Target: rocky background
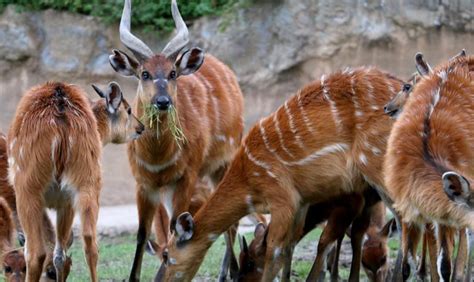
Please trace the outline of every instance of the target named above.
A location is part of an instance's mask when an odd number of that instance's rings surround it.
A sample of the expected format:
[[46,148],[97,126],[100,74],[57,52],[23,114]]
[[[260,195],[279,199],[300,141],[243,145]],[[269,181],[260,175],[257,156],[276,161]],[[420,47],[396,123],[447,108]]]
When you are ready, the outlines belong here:
[[[246,100],[245,119],[248,127],[259,118],[273,111],[289,96],[305,83],[323,74],[348,66],[375,65],[406,79],[414,70],[413,56],[418,51],[422,51],[432,65],[457,53],[464,47],[468,53],[474,52],[474,0],[385,0],[373,1],[337,0],[264,0],[252,1],[246,0],[236,9],[218,18],[203,18],[189,24],[193,42],[224,61],[236,72]],[[61,80],[81,85],[94,97],[90,84],[95,83],[103,85],[112,80],[118,81],[131,101],[135,93],[136,83],[133,79],[121,78],[114,73],[108,62],[108,54],[112,48],[124,48],[118,40],[118,25],[106,26],[91,17],[53,11],[17,13],[14,9],[8,7],[0,17],[0,130],[6,132],[22,93],[33,85],[49,80]],[[101,201],[103,205],[114,205],[134,202],[134,182],[129,170],[124,146],[109,145],[104,151],[104,185]],[[157,51],[166,43],[168,35],[146,34],[134,28],[141,38]]]

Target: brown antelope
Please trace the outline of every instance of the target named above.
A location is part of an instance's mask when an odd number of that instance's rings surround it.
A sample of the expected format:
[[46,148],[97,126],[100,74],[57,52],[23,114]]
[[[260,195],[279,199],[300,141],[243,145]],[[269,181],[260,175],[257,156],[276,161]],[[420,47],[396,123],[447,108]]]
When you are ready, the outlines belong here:
[[[324,278],[320,275],[323,269],[325,255],[331,243],[338,239],[337,248],[331,270],[331,281],[338,281],[338,275],[337,266],[341,240],[353,218],[362,212],[362,207],[356,207],[361,203],[359,195],[344,195],[330,202],[311,205],[308,210],[302,234],[296,240],[300,240],[319,224],[328,219],[321,235],[316,259],[310,275],[307,280],[314,281],[319,278]],[[364,215],[370,215],[370,224],[367,230],[367,237],[362,248],[362,266],[371,281],[386,281],[389,270],[389,255],[386,243],[395,223],[393,219],[384,225],[385,215],[385,207],[375,191],[371,189],[365,193],[365,206],[371,210]],[[258,224],[255,230],[255,239],[248,245],[242,236],[241,245],[239,281],[260,281],[265,262],[264,257],[266,245],[266,232],[262,232],[262,228],[266,231],[265,224]],[[366,232],[363,228],[359,228],[359,232]],[[354,249],[353,254],[361,250]]]
[[[8,182],[8,162],[6,138],[1,132],[0,135],[0,199],[3,198],[9,206],[7,208],[3,207],[2,209],[4,218],[4,222],[10,222],[7,215],[10,214],[7,209],[11,209],[11,217],[18,233],[18,238],[20,242],[20,245],[24,244],[24,239],[21,228],[16,216],[16,198],[13,188]],[[6,277],[18,277],[19,281],[24,281],[26,273],[26,264],[23,252],[21,249],[13,249],[13,240],[8,244],[12,250],[8,250],[3,253],[4,258],[3,263],[3,267],[5,274],[10,274]],[[52,257],[53,252],[49,252],[45,262],[45,266],[43,270],[45,278],[40,281],[56,281],[56,271],[54,268]],[[48,241],[49,244],[54,245],[55,236],[53,226],[46,213],[43,216],[43,223],[45,227]],[[68,277],[70,267],[73,264],[69,255],[66,259],[66,264],[69,268],[65,272],[65,277]],[[4,227],[3,229],[7,233],[14,232],[9,228]],[[3,202],[0,202],[1,206],[5,206]],[[18,273],[14,275],[13,273]]]
[[[405,224],[405,228],[402,228],[402,254],[403,252],[402,267],[403,277],[406,281],[410,274],[410,266],[408,263],[408,253],[416,261],[416,255],[417,247],[422,231],[417,224],[413,224],[409,225]],[[409,80],[411,83],[406,83],[402,89],[384,108],[385,113],[396,119],[400,114],[410,95],[413,90],[413,86],[417,84],[418,74],[414,74]],[[429,239],[434,238],[434,234],[428,234],[433,232],[433,228],[429,223],[425,229],[423,240],[423,252],[418,274],[422,280],[426,276],[425,253],[428,247],[434,250],[436,247],[436,242]],[[467,254],[467,238],[464,230],[460,230],[459,235],[460,249],[459,254],[456,260],[456,267],[453,278],[463,276],[463,271],[462,269],[465,264]],[[428,63],[424,59],[421,53],[416,54],[416,67],[420,77],[428,75],[432,70]],[[453,62],[459,58],[466,57],[466,52],[464,49],[459,53],[448,61]],[[434,267],[431,272],[433,281],[439,279],[433,276],[437,271],[435,267],[436,261],[432,255],[432,261],[431,266]],[[454,230],[447,230],[448,236],[454,236]],[[454,242],[454,238],[451,238],[445,242]],[[445,249],[449,246],[443,246]]]
[[138,137],[143,130],[143,125],[131,114],[131,109],[123,96],[118,84],[110,83],[108,89],[105,93],[99,90],[99,94],[104,97],[91,105],[85,92],[76,86],[57,82],[50,82],[31,88],[21,99],[8,135],[9,177],[10,182],[15,188],[16,200],[20,222],[25,234],[27,258],[27,281],[39,281],[46,256],[44,244],[46,230],[41,221],[36,220],[37,214],[43,214],[46,207],[57,209],[56,236],[53,259],[58,281],[64,281],[67,244],[69,240],[75,207],[80,212],[85,253],[89,267],[91,280],[97,281],[96,265],[98,257],[96,238],[96,225],[101,185],[101,144],[125,142]]
[[[161,266],[157,279],[174,280],[190,280],[196,272],[207,250],[213,244],[210,239],[226,230],[229,226],[251,212],[270,213],[272,218],[267,237],[266,263],[263,272],[263,281],[270,281],[275,277],[285,258],[292,240],[293,229],[304,216],[304,207],[312,203],[323,202],[343,194],[364,191],[366,181],[378,187],[383,186],[382,163],[386,142],[393,120],[383,114],[383,106],[402,88],[402,81],[374,68],[362,68],[354,70],[349,69],[326,76],[307,85],[271,115],[263,119],[251,129],[239,149],[223,179],[209,200],[196,214],[194,219],[188,212],[178,216],[176,231],[168,246],[168,261]],[[359,249],[363,239],[353,238]],[[358,280],[358,271],[356,270],[350,280]],[[360,268],[360,260],[352,266]]]
[[[474,177],[473,164],[474,157],[472,153],[474,137],[474,125],[471,118],[474,113],[474,86],[472,78],[474,73],[474,57],[459,56],[438,67],[434,70],[423,60],[422,56],[416,55],[417,69],[425,75],[414,89],[394,127],[389,142],[387,157],[385,161],[386,184],[395,203],[395,207],[405,221],[415,225],[434,222],[438,233],[438,273],[443,280],[449,280],[451,275],[451,258],[453,247],[454,228],[473,227],[473,223],[469,208],[470,182]],[[466,238],[462,234],[460,247],[465,247]]]
[[[160,53],[156,54],[130,31],[131,9],[131,0],[126,0],[124,6],[120,27],[120,37],[123,44],[132,51],[136,59],[130,57],[122,51],[114,50],[110,58],[111,65],[119,74],[138,78],[138,88],[135,103],[135,109],[139,116],[143,116],[146,126],[146,130],[143,137],[128,145],[128,155],[132,172],[137,182],[137,201],[139,220],[136,251],[129,280],[139,281],[143,254],[157,206],[163,204],[170,219],[171,230],[174,230],[177,216],[189,208],[193,188],[197,180],[208,174],[215,184],[220,180],[238,147],[241,139],[243,128],[242,112],[243,108],[243,98],[236,77],[228,67],[211,55],[205,55],[201,49],[195,47],[186,49],[189,42],[188,30],[180,14],[175,0],[172,1],[172,14],[177,30],[177,34]],[[178,114],[176,121],[182,134],[178,139],[170,124],[173,120],[173,108]],[[163,233],[167,235],[169,226],[165,225],[166,220],[161,220]],[[227,265],[221,272],[220,279],[225,278]],[[145,110],[151,108],[155,114],[151,115]],[[226,257],[231,256],[229,248],[226,253]]]

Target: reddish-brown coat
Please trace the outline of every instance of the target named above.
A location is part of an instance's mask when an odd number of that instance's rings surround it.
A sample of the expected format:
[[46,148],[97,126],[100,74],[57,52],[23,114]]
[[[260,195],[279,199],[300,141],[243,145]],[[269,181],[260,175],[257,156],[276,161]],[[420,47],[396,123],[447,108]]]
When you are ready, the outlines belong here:
[[[210,199],[196,214],[193,237],[187,242],[177,247],[173,238],[168,255],[176,260],[176,264],[169,265],[165,275],[167,280],[191,279],[197,270],[207,249],[213,243],[209,239],[210,235],[219,234],[226,230],[230,225],[253,210],[260,212],[270,211],[275,228],[269,230],[269,244],[266,255],[267,262],[290,241],[292,223],[300,208],[304,203],[321,202],[342,194],[360,190],[365,179],[379,187],[383,187],[382,164],[387,138],[393,121],[383,113],[383,107],[396,93],[402,87],[402,81],[373,68],[362,68],[332,74],[321,80],[309,84],[286,102],[288,109],[284,106],[252,128],[239,149],[227,173]],[[266,264],[264,280],[271,280],[282,261],[277,259],[273,265]],[[279,133],[275,121],[278,121]],[[286,150],[281,144],[282,138]]]
[[424,154],[423,134],[426,117],[435,94],[439,91],[440,98],[435,107],[429,119],[430,134],[427,143],[430,154],[436,163],[447,169],[455,171],[469,179],[471,183],[474,179],[474,123],[472,122],[474,114],[474,85],[473,81],[474,57],[460,58],[455,61],[442,65],[435,69],[434,73],[424,78],[419,82],[408,100],[403,112],[395,124],[389,140],[385,166],[387,188],[392,198],[395,202],[395,207],[405,221],[419,223],[429,222],[433,220],[439,223],[456,227],[474,227],[474,223],[469,212],[449,199],[443,190],[441,178],[443,171],[434,167],[426,161]]

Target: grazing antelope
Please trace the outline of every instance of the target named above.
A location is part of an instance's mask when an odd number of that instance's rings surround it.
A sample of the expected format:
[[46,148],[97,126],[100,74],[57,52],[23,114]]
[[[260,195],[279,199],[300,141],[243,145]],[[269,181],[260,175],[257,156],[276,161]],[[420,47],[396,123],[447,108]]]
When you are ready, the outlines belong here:
[[[474,175],[473,167],[474,125],[472,118],[474,111],[474,85],[472,81],[474,70],[474,57],[458,56],[433,70],[418,53],[416,57],[417,68],[424,76],[413,91],[394,127],[390,137],[385,167],[387,187],[395,203],[395,207],[405,221],[418,226],[433,221],[436,227],[439,248],[437,270],[442,280],[449,280],[451,275],[451,260],[455,232],[452,228],[470,228],[474,226],[470,213],[470,183]],[[466,236],[460,235],[460,247],[466,247]]]
[[2,264],[2,271],[7,281],[24,281],[24,277],[26,270],[26,265],[22,253],[18,250],[14,250],[14,237],[15,227],[13,219],[13,214],[7,201],[2,197],[0,197],[0,261]]
[[[124,6],[120,27],[120,37],[123,44],[132,51],[136,59],[130,57],[122,51],[114,50],[109,59],[114,70],[123,75],[138,78],[138,87],[134,110],[144,119],[146,130],[142,138],[129,144],[128,149],[129,162],[137,184],[137,201],[139,220],[136,251],[129,280],[139,281],[143,254],[157,206],[163,204],[170,219],[170,228],[174,230],[177,216],[189,209],[192,192],[197,180],[208,174],[216,185],[219,181],[240,144],[243,128],[242,112],[243,108],[243,98],[236,77],[228,67],[211,55],[205,55],[201,49],[195,47],[186,49],[189,42],[188,30],[180,14],[175,0],[172,1],[172,14],[177,30],[177,34],[160,53],[156,54],[130,31],[131,0],[126,0]],[[173,111],[178,113],[174,121],[182,134],[179,139],[173,132]],[[168,234],[167,220],[161,220],[164,234]],[[224,265],[219,279],[225,279],[227,265]],[[228,247],[225,258],[233,255]],[[150,109],[154,114],[150,115]]]
[[[271,115],[263,119],[252,128],[244,140],[224,177],[211,197],[193,218],[189,213],[183,213],[177,218],[176,232],[168,246],[168,261],[162,264],[156,279],[170,281],[189,281],[196,272],[215,236],[223,232],[232,224],[251,212],[270,213],[272,217],[268,232],[263,281],[270,281],[275,277],[288,252],[294,228],[304,217],[306,205],[323,202],[347,193],[364,191],[366,181],[382,188],[383,178],[381,171],[386,139],[394,121],[383,113],[383,106],[402,88],[402,81],[374,68],[362,68],[353,70],[349,69],[326,76],[307,85]],[[362,236],[353,239],[360,249],[362,240]],[[358,269],[354,270],[351,280],[358,280]],[[360,268],[360,260],[352,266]]]
[[[338,239],[335,256],[331,269],[331,281],[338,281],[338,271],[337,266],[339,259],[340,244],[347,228],[354,218],[361,214],[370,217],[370,224],[366,232],[363,228],[353,229],[367,234],[367,238],[364,242],[362,249],[362,265],[371,281],[386,281],[389,270],[389,255],[386,243],[395,223],[393,219],[384,225],[385,215],[385,207],[375,191],[371,189],[365,192],[364,208],[369,210],[363,212],[359,195],[344,195],[330,202],[311,205],[308,210],[302,234],[296,238],[297,242],[323,221],[328,220],[321,235],[316,258],[311,273],[306,280],[313,281],[321,277],[325,256],[332,242]],[[264,256],[266,248],[266,232],[262,232],[262,228],[267,231],[264,224],[257,224],[254,234],[255,238],[248,246],[243,236],[240,244],[241,248],[239,277],[239,281],[259,281],[265,264]],[[361,251],[354,249],[353,254]],[[365,223],[369,219],[365,216]]]
[[69,240],[75,207],[80,213],[85,252],[92,282],[97,280],[96,266],[98,257],[96,238],[96,227],[99,205],[99,195],[101,187],[101,144],[125,142],[137,138],[143,130],[143,125],[132,115],[130,107],[124,98],[118,84],[110,83],[105,93],[94,87],[103,98],[91,105],[85,92],[77,86],[56,82],[48,82],[28,90],[20,101],[8,135],[9,181],[15,188],[16,200],[20,222],[25,234],[27,257],[27,281],[39,281],[46,254],[44,243],[46,231],[41,221],[36,220],[37,215],[44,213],[45,207],[57,209],[56,236],[53,259],[58,281],[64,281],[67,244]]

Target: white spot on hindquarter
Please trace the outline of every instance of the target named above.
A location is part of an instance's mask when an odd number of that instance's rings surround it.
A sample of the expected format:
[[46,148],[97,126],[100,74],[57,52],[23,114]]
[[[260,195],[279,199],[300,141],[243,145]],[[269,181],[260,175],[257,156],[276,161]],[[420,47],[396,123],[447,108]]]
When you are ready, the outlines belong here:
[[321,85],[323,93],[324,98],[328,101],[331,111],[333,118],[333,120],[338,131],[342,130],[342,121],[340,118],[337,108],[336,104],[331,98],[329,94],[329,90],[328,90],[326,85],[325,84],[325,78],[324,74],[321,78]]
[[183,272],[179,271],[178,270],[175,274],[175,277],[178,278],[182,278],[183,276]]
[[229,139],[229,143],[232,147],[235,143],[235,139],[231,137]]
[[300,136],[298,134],[295,125],[293,117],[291,113],[288,105],[288,101],[287,100],[284,104],[285,111],[287,115],[288,116],[290,129],[293,134],[296,141],[296,144],[302,149],[304,149],[304,145],[302,141]]
[[179,149],[169,160],[162,164],[150,164],[146,162],[136,155],[135,155],[137,163],[149,171],[155,173],[157,173],[175,164],[181,156],[181,152]]
[[279,138],[280,145],[285,152],[292,158],[294,158],[294,156],[285,145],[284,142],[283,134],[282,133],[279,126],[279,122],[277,117],[277,113],[274,113],[273,116],[273,120],[275,128],[276,131]]
[[23,146],[21,146],[19,151],[20,159],[23,160],[24,154],[24,150]]
[[359,156],[359,159],[362,164],[367,165],[368,161],[367,162],[367,158],[365,154],[361,153]]
[[168,263],[173,265],[177,263],[175,262],[177,262],[175,258],[170,257],[168,260]]
[[256,172],[254,172],[253,175],[258,177],[259,175],[260,177],[260,173]]

